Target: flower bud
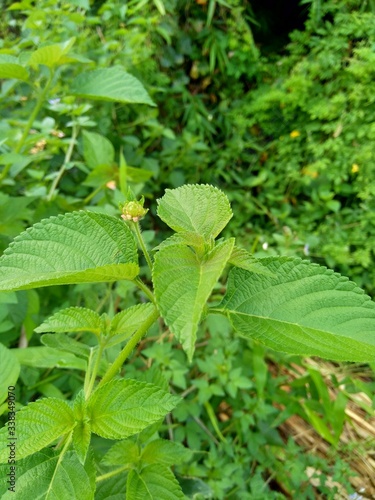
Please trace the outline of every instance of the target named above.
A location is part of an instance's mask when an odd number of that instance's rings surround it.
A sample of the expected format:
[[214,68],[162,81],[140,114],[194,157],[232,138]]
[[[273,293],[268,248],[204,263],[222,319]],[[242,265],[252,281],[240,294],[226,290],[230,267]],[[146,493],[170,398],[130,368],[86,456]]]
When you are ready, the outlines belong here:
[[143,200],[139,201],[130,201],[125,203],[122,208],[122,213],[121,217],[125,220],[137,222],[143,218],[148,211],[148,209],[143,208]]

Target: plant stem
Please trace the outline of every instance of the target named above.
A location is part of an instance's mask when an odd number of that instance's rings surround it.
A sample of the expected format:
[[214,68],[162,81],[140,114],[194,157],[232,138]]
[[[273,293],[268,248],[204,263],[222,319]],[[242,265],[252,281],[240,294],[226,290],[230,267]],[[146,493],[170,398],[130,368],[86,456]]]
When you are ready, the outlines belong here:
[[93,367],[88,386],[85,392],[85,399],[87,400],[91,394],[99,368],[101,357],[104,347],[105,346],[101,343],[100,343],[96,354],[96,358],[95,363]]
[[122,350],[117,358],[114,362],[109,368],[100,382],[96,388],[96,390],[103,385],[108,382],[117,375],[123,364],[127,358],[128,358],[135,347],[147,331],[158,318],[159,314],[156,309],[153,314],[148,318],[134,334]]
[[147,249],[141,233],[140,226],[139,222],[134,222],[133,225],[138,242],[141,249],[146,259],[148,265],[150,269],[152,272],[153,264]]
[[17,145],[14,151],[16,153],[20,152],[26,140],[30,130],[41,108],[52,83],[54,72],[50,70],[50,75],[47,81],[45,86],[41,92],[38,98],[34,109],[30,116],[30,117],[25,127],[22,135],[20,140]]
[[[24,129],[20,140],[14,150],[14,152],[18,154],[21,150],[26,140],[30,130],[41,108],[51,85],[54,75],[52,71],[51,71],[45,87],[41,92],[38,98],[35,106]],[[0,175],[0,182],[7,176],[12,166],[11,162],[10,164],[5,165]]]
[[74,147],[78,134],[78,127],[73,123],[72,131],[72,135],[70,139],[69,146],[66,153],[63,163],[59,171],[52,184],[49,192],[47,197],[47,201],[51,201],[53,195],[64,173],[69,162],[70,162]]
[[146,295],[151,301],[151,302],[155,304],[156,302],[154,295],[152,292],[142,280],[138,277],[137,276],[134,280],[134,284],[135,282],[138,286]]

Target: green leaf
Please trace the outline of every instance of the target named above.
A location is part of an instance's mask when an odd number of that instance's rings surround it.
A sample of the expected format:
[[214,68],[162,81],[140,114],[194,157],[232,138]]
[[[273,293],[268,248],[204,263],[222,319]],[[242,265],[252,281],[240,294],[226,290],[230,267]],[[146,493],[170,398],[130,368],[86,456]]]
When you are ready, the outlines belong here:
[[[45,450],[22,460],[17,460],[16,473],[16,483],[15,490],[17,500],[28,500],[31,498],[47,500],[60,499],[81,499],[90,500],[94,498],[95,484],[95,468],[91,455],[83,466],[79,461],[77,455],[73,452],[68,451],[60,462],[59,458],[59,454],[51,450]],[[2,480],[0,478],[0,492],[1,498],[9,500],[14,498],[14,493],[7,490],[9,485],[6,484],[7,473],[9,473],[9,465],[0,466],[0,473]]]
[[43,220],[19,235],[4,253],[0,260],[0,290],[8,290],[23,289],[60,284],[83,283],[109,281],[116,281],[122,279],[134,280],[139,270],[137,263],[137,249],[135,239],[129,228],[119,219],[106,215],[92,212],[78,211]]
[[95,500],[124,500],[126,492],[126,482],[127,478],[126,474],[118,474],[114,476],[108,475],[103,479],[97,483],[97,486],[95,494]]
[[166,239],[160,243],[157,247],[153,248],[153,251],[160,250],[168,246],[179,245],[183,244],[185,245],[194,247],[203,252],[206,244],[204,237],[199,234],[191,232],[182,232],[180,233],[176,233]]
[[73,354],[49,347],[38,346],[36,347],[27,347],[27,349],[21,348],[13,349],[12,352],[22,366],[28,366],[38,368],[69,368],[81,370],[86,370],[87,366],[86,362],[84,360],[77,357]]
[[99,134],[87,131],[83,131],[83,152],[85,161],[87,165],[92,169],[102,165],[111,165],[114,161],[115,157],[115,153],[114,148],[111,142],[105,137]]
[[259,260],[275,277],[265,277],[240,269],[233,269],[229,274],[227,292],[220,306],[223,312],[227,313],[235,329],[244,336],[256,339],[275,350],[302,355],[314,355],[340,361],[373,361],[375,357],[375,304],[357,285],[346,278],[324,267],[294,258],[282,257],[272,257]]
[[135,500],[181,500],[186,498],[183,493],[177,480],[171,471],[166,467],[162,465],[148,465],[139,472],[134,470],[130,471],[128,476],[126,497]]
[[200,234],[207,239],[214,238],[218,235],[227,224],[233,215],[231,209],[228,199],[224,193],[215,187],[208,185],[187,185],[171,190],[167,189],[165,194],[162,198],[158,200],[158,216],[170,227],[177,232],[191,232]]
[[263,266],[260,260],[254,257],[248,252],[244,249],[235,246],[228,262],[234,266],[247,270],[257,274],[268,276],[275,276],[264,266]]
[[65,351],[73,354],[83,358],[87,360],[90,354],[90,348],[86,345],[71,338],[62,332],[58,334],[47,334],[42,336],[41,339],[42,344],[48,347],[61,351]]
[[48,45],[40,48],[33,52],[30,57],[28,61],[28,65],[35,67],[39,65],[44,65],[50,68],[66,63],[64,57],[69,51],[75,42],[75,38],[73,38],[61,43]]
[[10,55],[4,54],[0,54],[0,79],[16,79],[24,81],[29,81],[29,74],[26,68],[23,67],[19,62],[18,58]]
[[92,432],[109,439],[123,439],[139,432],[151,424],[163,417],[177,405],[179,398],[174,396],[154,385],[132,380],[112,380],[95,391],[89,400],[87,409],[91,424]]
[[181,343],[191,361],[194,352],[197,328],[207,301],[225,266],[231,254],[234,243],[234,238],[218,244],[204,259],[200,259],[194,251],[187,246],[177,245],[165,247],[156,254],[153,271],[153,280],[157,304],[161,314],[171,331]]
[[141,458],[142,462],[149,464],[162,464],[166,466],[170,466],[187,463],[191,458],[193,454],[192,451],[178,443],[162,439],[156,439],[148,444],[143,451]]
[[[20,371],[20,365],[17,359],[13,354],[12,350],[8,349],[2,344],[0,342],[0,365],[1,369],[0,374],[0,405],[7,398],[8,394],[8,387],[16,385]],[[14,390],[11,392],[15,392]]]
[[126,103],[136,103],[147,104],[155,107],[155,105],[141,83],[133,76],[129,74],[120,66],[116,66],[111,68],[103,68],[88,72],[84,72],[74,79],[72,85],[72,94],[96,100],[112,101]]
[[102,459],[101,464],[110,466],[117,465],[124,467],[131,468],[138,463],[140,456],[140,452],[139,447],[137,443],[131,440],[124,440],[117,443],[111,447]]
[[106,344],[108,347],[119,343],[129,338],[155,311],[155,307],[150,303],[146,303],[144,304],[139,304],[123,311],[115,315],[111,322],[110,329],[110,333],[111,337]]
[[85,463],[88,452],[91,439],[91,426],[86,416],[86,404],[84,392],[82,389],[77,396],[74,402],[74,414],[76,421],[76,425],[73,431],[73,446],[77,454],[78,458],[82,465]]
[[70,307],[59,311],[50,317],[34,330],[38,333],[53,332],[59,333],[70,332],[82,332],[89,331],[95,333],[97,336],[104,332],[106,327],[103,318],[97,313],[91,309],[79,307]]
[[67,403],[61,399],[47,398],[31,403],[17,412],[16,419],[16,427],[15,436],[8,436],[9,433],[7,425],[0,430],[0,463],[6,463],[9,457],[8,438],[16,439],[16,449],[17,461],[46,447],[51,444],[63,435],[71,431],[75,424],[73,411]]

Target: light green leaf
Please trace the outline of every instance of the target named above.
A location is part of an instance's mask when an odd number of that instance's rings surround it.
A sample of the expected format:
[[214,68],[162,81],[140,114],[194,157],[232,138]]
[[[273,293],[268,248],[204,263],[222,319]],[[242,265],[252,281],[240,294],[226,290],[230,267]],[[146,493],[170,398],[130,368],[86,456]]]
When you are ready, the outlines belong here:
[[19,62],[18,58],[10,55],[4,54],[0,54],[0,79],[16,79],[24,81],[29,81],[29,74],[26,68],[22,66]]
[[17,412],[16,421],[16,429],[15,436],[8,436],[9,432],[7,425],[0,430],[0,463],[6,463],[9,457],[8,437],[16,438],[16,445],[17,461],[46,447],[58,439],[58,438],[72,430],[75,425],[73,411],[67,403],[61,399],[49,398],[45,398],[29,404]]
[[86,370],[87,366],[86,362],[84,360],[77,357],[73,354],[49,347],[38,346],[36,347],[27,347],[27,349],[19,348],[11,350],[21,365],[34,367],[37,368],[69,368],[81,370]]
[[63,64],[65,64],[64,57],[69,51],[75,42],[75,38],[73,38],[61,43],[48,45],[40,48],[33,52],[30,57],[28,61],[28,65],[36,67],[41,64],[46,66],[50,68]]
[[130,471],[128,476],[126,497],[135,500],[181,500],[186,498],[183,493],[177,480],[171,471],[166,467],[162,465],[148,465],[139,472],[134,470]]
[[86,345],[71,338],[63,333],[57,333],[55,334],[46,334],[41,337],[41,341],[45,346],[61,351],[65,351],[73,354],[83,358],[87,360],[90,354],[90,348]]
[[88,72],[84,72],[74,79],[72,86],[72,94],[96,100],[112,101],[126,103],[141,103],[155,106],[155,105],[138,79],[128,73],[120,66],[116,66],[111,68],[103,68]]
[[142,168],[127,166],[126,169],[126,173],[128,182],[139,183],[143,183],[147,181],[153,176],[153,172]]
[[272,257],[259,260],[275,277],[266,277],[240,269],[233,269],[229,276],[227,293],[219,307],[229,316],[235,329],[244,336],[256,339],[275,350],[302,355],[314,355],[340,361],[373,361],[375,357],[375,304],[356,284],[324,267],[294,258],[282,257]]
[[139,432],[151,424],[163,417],[177,405],[179,398],[174,396],[154,385],[132,380],[114,380],[104,385],[94,392],[89,400],[87,409],[91,424],[92,432],[108,439],[124,439]]
[[109,281],[116,281],[122,279],[134,280],[139,270],[137,263],[137,249],[135,239],[129,228],[119,219],[103,214],[84,211],[78,211],[43,220],[19,235],[4,253],[0,260],[0,290],[8,290],[23,289],[60,284],[83,283]]
[[76,425],[73,431],[73,446],[77,454],[79,461],[83,464],[85,463],[88,452],[91,439],[91,426],[89,422],[86,417],[86,404],[84,392],[82,389],[78,394],[74,401],[74,414],[76,421]]
[[[90,500],[94,498],[95,484],[95,469],[92,457],[89,457],[84,466],[79,461],[77,455],[73,452],[68,451],[60,462],[58,453],[51,450],[45,450],[17,462],[16,471],[16,483],[15,492],[17,500],[28,500],[31,498],[47,500],[64,499],[79,499]],[[9,500],[14,498],[15,494],[11,491],[7,491],[6,474],[9,470],[9,465],[5,465],[0,468],[1,477],[5,479],[0,481],[0,492],[1,498]]]
[[71,332],[78,332],[89,331],[99,335],[104,332],[106,327],[103,318],[97,313],[91,309],[80,307],[70,307],[59,311],[43,322],[44,323],[35,329],[36,333],[54,332],[58,333]]
[[119,465],[126,468],[127,464],[129,469],[138,463],[140,456],[140,452],[139,445],[135,442],[131,440],[124,440],[117,443],[110,448],[103,458],[101,462],[104,465],[112,466],[113,465]]
[[192,451],[178,443],[162,439],[156,439],[148,444],[143,451],[141,458],[142,462],[149,464],[162,464],[166,466],[170,466],[187,463],[191,458],[193,454]]
[[108,347],[119,343],[127,339],[155,312],[155,307],[150,303],[146,303],[144,304],[139,304],[123,311],[115,315],[111,322],[110,329],[110,333],[111,337],[107,343]]
[[153,248],[153,251],[160,250],[168,246],[179,245],[183,244],[185,245],[194,247],[202,251],[204,250],[206,243],[204,237],[199,234],[191,232],[183,232],[179,233],[176,233],[161,242],[157,247]]
[[113,477],[109,476],[98,482],[95,494],[95,500],[124,500],[126,493],[126,482],[127,478],[126,474],[118,474]]
[[114,148],[111,142],[105,137],[99,134],[87,131],[83,131],[83,152],[86,163],[91,169],[95,168],[102,165],[110,165],[114,162],[115,154]]
[[244,249],[235,246],[232,253],[228,263],[240,268],[250,271],[254,273],[269,276],[274,276],[267,268],[263,266],[260,260],[254,257],[248,252]]
[[170,227],[177,232],[191,232],[200,234],[207,239],[214,238],[218,235],[227,224],[233,215],[231,209],[228,199],[224,193],[215,187],[208,185],[186,185],[172,190],[167,189],[165,194],[162,198],[158,200],[158,216]]
[[234,238],[218,244],[204,259],[200,259],[194,251],[187,246],[177,245],[165,247],[156,254],[153,271],[153,280],[157,304],[161,314],[171,331],[181,343],[191,361],[194,352],[197,330],[205,305],[231,254],[234,243]]
[[2,344],[0,342],[0,368],[1,366],[0,375],[0,404],[7,398],[8,394],[8,387],[16,385],[20,371],[20,365],[17,359],[13,354],[12,350],[8,349]]

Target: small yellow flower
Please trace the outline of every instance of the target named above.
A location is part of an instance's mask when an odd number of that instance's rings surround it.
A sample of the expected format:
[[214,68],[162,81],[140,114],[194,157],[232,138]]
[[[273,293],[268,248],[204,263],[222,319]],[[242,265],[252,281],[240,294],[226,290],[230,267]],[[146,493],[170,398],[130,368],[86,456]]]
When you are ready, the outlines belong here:
[[351,171],[353,173],[357,173],[359,170],[359,165],[354,163],[352,166]]
[[296,138],[300,136],[300,132],[298,130],[294,130],[290,133],[290,137],[292,138]]

